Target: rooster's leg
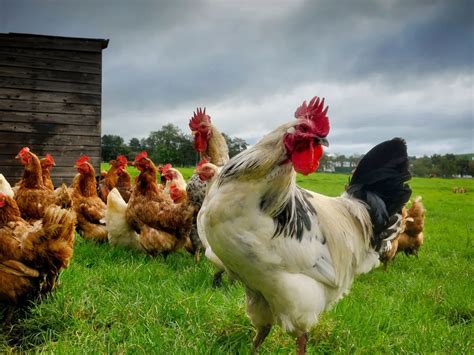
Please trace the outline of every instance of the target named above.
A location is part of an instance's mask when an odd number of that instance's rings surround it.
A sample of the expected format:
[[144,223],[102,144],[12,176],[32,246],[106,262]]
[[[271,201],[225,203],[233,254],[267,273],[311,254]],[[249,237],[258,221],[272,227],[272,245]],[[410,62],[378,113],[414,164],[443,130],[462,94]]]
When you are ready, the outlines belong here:
[[216,272],[213,277],[213,287],[218,287],[222,285],[222,276],[224,272],[224,270],[220,270]]
[[266,325],[257,328],[257,332],[253,340],[252,353],[255,354],[257,353],[260,346],[268,335],[272,327],[272,325]]
[[297,353],[298,355],[302,355],[306,354],[306,345],[308,338],[308,333],[305,333],[298,337],[296,342],[297,344]]

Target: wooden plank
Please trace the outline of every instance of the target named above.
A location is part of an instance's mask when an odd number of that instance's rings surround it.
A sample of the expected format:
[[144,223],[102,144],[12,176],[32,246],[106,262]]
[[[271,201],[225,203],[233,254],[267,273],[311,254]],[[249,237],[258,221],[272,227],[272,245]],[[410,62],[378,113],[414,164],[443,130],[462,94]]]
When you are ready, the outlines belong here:
[[101,52],[105,44],[103,40],[69,38],[61,37],[63,38],[55,38],[51,37],[49,38],[37,36],[21,36],[9,34],[0,34],[0,46],[9,47],[35,48],[48,49],[70,50],[92,52]]
[[36,58],[32,57],[19,56],[15,54],[9,54],[4,52],[0,52],[0,65],[31,68],[38,68],[56,70],[60,70],[81,73],[101,74],[101,63],[88,63],[72,62],[64,60]]
[[5,88],[0,89],[0,99],[21,100],[41,101],[46,102],[74,103],[76,104],[101,105],[101,99],[100,95],[76,94],[67,93],[59,92],[46,92],[31,90],[13,89]]
[[83,136],[59,134],[51,134],[47,135],[43,134],[23,133],[18,133],[12,134],[12,132],[0,132],[0,142],[7,143],[16,143],[20,142],[26,146],[41,144],[75,146],[79,145],[90,146],[100,146],[101,142],[101,138],[100,135],[96,136]]
[[77,72],[67,71],[61,71],[45,69],[39,69],[27,67],[7,66],[0,64],[0,76],[33,79],[40,79],[56,81],[62,81],[80,83],[101,84],[101,74],[94,74]]
[[[53,169],[54,172],[58,172],[62,168],[67,167],[73,167],[76,161],[82,154],[75,156],[70,155],[66,156],[62,156],[56,155],[51,152],[50,154],[52,155],[55,161],[56,165]],[[0,165],[3,169],[3,167],[9,167],[7,166],[13,167],[22,166],[15,158],[16,155],[10,155],[0,154]],[[101,160],[101,156],[93,156],[89,154],[85,154],[91,158],[93,165],[99,164]],[[44,154],[38,154],[37,151],[33,151],[40,159]]]
[[28,112],[0,111],[0,120],[4,122],[15,122],[38,123],[65,124],[74,124],[84,126],[95,126],[100,127],[101,123],[101,119],[100,115],[77,115],[63,114]]
[[[57,187],[61,186],[62,183],[64,183],[68,186],[70,186],[74,177],[77,173],[77,171],[74,172],[72,171],[59,175],[61,176],[52,176],[53,186]],[[15,175],[9,175],[4,177],[13,185],[20,180],[20,179],[22,175],[22,171],[18,171]],[[97,171],[96,174],[98,174]]]
[[8,132],[9,131],[15,134],[20,133],[26,133],[49,134],[53,132],[56,134],[61,134],[93,136],[100,136],[100,129],[98,125],[96,127],[92,126],[66,125],[68,124],[61,125],[46,123],[35,123],[13,122],[8,122],[0,121],[0,131]]
[[69,51],[50,49],[23,48],[5,47],[0,47],[0,53],[14,55],[44,59],[56,59],[82,63],[101,63],[102,59],[102,54],[100,53],[87,52],[73,51]]
[[37,101],[15,100],[0,99],[0,111],[34,112],[55,113],[80,114],[89,115],[100,115],[101,111],[101,107],[96,105],[88,105],[65,103],[45,102]]
[[[45,144],[39,144],[35,145],[30,145],[29,147],[33,152],[39,156],[43,156],[47,153],[53,154],[53,157],[60,156],[65,157],[72,156],[76,157],[81,155],[100,156],[101,152],[101,146],[86,146],[82,145],[72,146],[64,146]],[[17,143],[5,144],[7,143],[0,143],[0,151],[2,155],[15,156],[17,155],[21,148],[22,148],[26,145],[18,141]]]
[[101,85],[95,84],[74,83],[66,82],[58,82],[45,80],[35,79],[28,79],[5,77],[0,77],[0,88],[8,88],[23,89],[47,91],[86,94],[101,94]]

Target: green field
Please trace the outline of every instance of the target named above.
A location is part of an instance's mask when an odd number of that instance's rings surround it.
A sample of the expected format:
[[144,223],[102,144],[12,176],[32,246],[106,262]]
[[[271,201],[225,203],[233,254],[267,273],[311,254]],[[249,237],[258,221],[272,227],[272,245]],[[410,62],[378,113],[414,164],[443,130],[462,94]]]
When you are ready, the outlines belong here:
[[[59,288],[41,304],[32,306],[30,312],[12,326],[4,327],[1,333],[0,353],[23,352],[84,353],[170,353],[191,354],[214,353],[249,353],[253,329],[245,313],[244,293],[241,284],[225,281],[222,288],[211,287],[213,268],[204,258],[197,266],[192,257],[185,252],[176,253],[166,258],[153,258],[123,249],[114,249],[107,245],[97,245],[77,238],[74,257],[70,267],[61,275]],[[473,255],[474,201],[474,180],[434,179],[414,178],[411,183],[414,195],[421,195],[427,211],[425,235],[425,244],[420,251],[419,259],[399,255],[386,272],[380,268],[357,278],[350,293],[329,312],[323,314],[319,323],[311,332],[308,353],[473,353],[474,277]],[[334,197],[342,192],[348,176],[317,173],[306,177],[298,176],[300,186]],[[261,349],[261,353],[295,353],[294,340],[275,326]],[[452,186],[464,186],[470,191],[465,194],[453,194]],[[185,177],[189,177],[193,169],[183,169]]]

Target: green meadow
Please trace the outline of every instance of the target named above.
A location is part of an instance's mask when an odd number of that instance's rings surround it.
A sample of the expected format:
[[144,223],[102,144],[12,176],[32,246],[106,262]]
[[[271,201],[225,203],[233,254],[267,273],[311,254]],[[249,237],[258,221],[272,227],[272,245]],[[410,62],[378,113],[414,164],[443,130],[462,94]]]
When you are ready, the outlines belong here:
[[[224,279],[224,286],[212,288],[213,266],[203,257],[199,265],[184,251],[164,257],[152,258],[133,251],[87,242],[77,236],[74,257],[69,268],[61,274],[59,288],[41,303],[32,305],[27,313],[18,314],[15,324],[3,327],[0,333],[0,353],[99,353],[222,354],[249,353],[254,331],[245,312],[244,292],[241,284]],[[414,178],[411,183],[413,196],[422,195],[426,210],[425,242],[417,258],[399,254],[386,272],[381,267],[355,279],[351,292],[330,311],[323,314],[310,334],[308,353],[447,353],[452,354],[473,353],[474,277],[474,238],[474,180]],[[343,191],[348,175],[316,173],[306,177],[298,176],[299,186],[327,195],[336,196]],[[262,354],[295,353],[294,339],[275,326],[260,350]],[[451,189],[455,186],[467,187],[468,193],[455,195]],[[187,179],[194,171],[184,168],[183,173]]]

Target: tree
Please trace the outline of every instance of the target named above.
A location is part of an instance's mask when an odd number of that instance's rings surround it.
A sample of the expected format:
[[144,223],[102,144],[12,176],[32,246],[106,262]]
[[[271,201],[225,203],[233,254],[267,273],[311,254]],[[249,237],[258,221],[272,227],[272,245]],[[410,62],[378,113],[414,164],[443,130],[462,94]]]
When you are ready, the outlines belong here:
[[117,135],[103,135],[101,140],[101,144],[102,152],[101,157],[102,161],[106,161],[107,162],[112,159],[115,159],[117,155],[124,154],[128,154],[128,147],[124,143],[123,138]]
[[186,135],[176,126],[172,124],[165,125],[158,131],[151,132],[149,136],[145,141],[148,152],[152,160],[161,163],[170,163],[174,165],[195,165],[197,158],[192,146],[192,141],[191,136]]
[[226,134],[222,133],[225,139],[229,149],[229,157],[232,157],[238,154],[242,151],[246,149],[247,149],[248,145],[246,141],[240,138],[236,137],[232,138]]

